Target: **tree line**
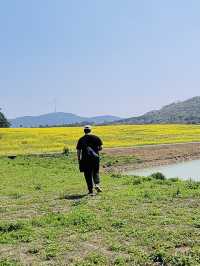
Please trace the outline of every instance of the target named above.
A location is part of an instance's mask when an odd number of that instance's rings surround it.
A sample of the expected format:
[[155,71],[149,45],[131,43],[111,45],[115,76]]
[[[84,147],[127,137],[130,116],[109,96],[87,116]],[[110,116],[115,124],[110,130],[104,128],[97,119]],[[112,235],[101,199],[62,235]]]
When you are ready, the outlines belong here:
[[9,122],[3,113],[0,111],[0,128],[6,128],[10,126],[10,123]]

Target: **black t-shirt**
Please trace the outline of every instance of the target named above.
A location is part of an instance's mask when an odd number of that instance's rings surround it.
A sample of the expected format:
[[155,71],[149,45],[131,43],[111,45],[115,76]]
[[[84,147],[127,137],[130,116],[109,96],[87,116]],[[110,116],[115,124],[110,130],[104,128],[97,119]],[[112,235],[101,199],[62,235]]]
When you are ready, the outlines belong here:
[[77,150],[82,150],[84,152],[85,147],[88,146],[92,148],[96,153],[99,153],[99,147],[103,145],[103,144],[102,140],[98,137],[94,135],[90,134],[87,134],[85,135],[79,139],[79,140],[76,147]]

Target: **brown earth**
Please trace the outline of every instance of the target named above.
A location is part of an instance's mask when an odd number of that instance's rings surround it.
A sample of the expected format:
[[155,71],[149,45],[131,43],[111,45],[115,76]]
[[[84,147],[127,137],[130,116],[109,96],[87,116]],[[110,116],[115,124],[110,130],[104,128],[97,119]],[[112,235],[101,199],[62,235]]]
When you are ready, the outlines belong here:
[[[142,168],[171,164],[179,162],[187,161],[191,160],[200,159],[200,143],[185,143],[183,144],[173,144],[155,145],[135,147],[123,148],[112,148],[104,149],[104,153],[105,153],[111,156],[128,156],[132,155],[139,159],[137,163],[117,167],[117,166],[113,167],[119,170],[123,171]],[[114,170],[116,169],[111,169]]]

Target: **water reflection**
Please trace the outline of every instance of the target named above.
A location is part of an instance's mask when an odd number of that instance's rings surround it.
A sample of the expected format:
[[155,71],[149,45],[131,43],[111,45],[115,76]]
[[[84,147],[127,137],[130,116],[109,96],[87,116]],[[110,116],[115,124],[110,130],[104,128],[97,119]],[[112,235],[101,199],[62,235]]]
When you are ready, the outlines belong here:
[[200,181],[200,160],[195,160],[191,161],[188,161],[175,164],[168,165],[164,166],[157,166],[149,168],[129,171],[125,174],[133,175],[144,176],[148,176],[155,172],[159,172],[163,173],[167,178],[179,177],[178,178],[186,180],[187,179],[192,179],[198,181]]

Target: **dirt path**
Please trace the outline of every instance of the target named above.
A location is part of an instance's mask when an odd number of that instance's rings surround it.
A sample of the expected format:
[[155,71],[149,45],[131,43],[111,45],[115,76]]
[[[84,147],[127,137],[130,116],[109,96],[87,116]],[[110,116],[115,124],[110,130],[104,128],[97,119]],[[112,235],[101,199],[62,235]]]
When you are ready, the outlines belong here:
[[154,166],[170,164],[178,162],[192,160],[196,159],[200,159],[200,143],[186,143],[182,144],[173,144],[155,145],[135,147],[123,148],[112,148],[104,149],[104,152],[109,155],[113,155],[124,156],[131,155],[137,157],[141,162],[130,165],[126,165],[122,167],[121,166],[116,170],[119,170],[119,168],[124,171],[125,170],[143,168],[151,166]]
[[[187,161],[191,160],[200,159],[200,142],[191,142],[189,143],[163,144],[157,145],[149,145],[134,147],[128,147],[108,148],[104,148],[103,151],[104,153],[114,157],[115,156],[133,156],[137,158],[137,162],[133,164],[121,165],[120,166],[116,165],[109,167],[103,170],[114,171],[123,171],[135,169],[139,169],[153,166],[157,166],[171,164],[179,162]],[[38,153],[30,155],[31,156],[35,155],[36,156],[59,156],[63,153],[57,152],[52,152],[50,153]]]

